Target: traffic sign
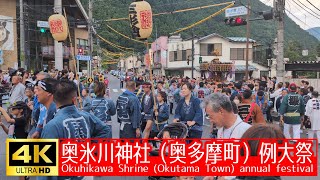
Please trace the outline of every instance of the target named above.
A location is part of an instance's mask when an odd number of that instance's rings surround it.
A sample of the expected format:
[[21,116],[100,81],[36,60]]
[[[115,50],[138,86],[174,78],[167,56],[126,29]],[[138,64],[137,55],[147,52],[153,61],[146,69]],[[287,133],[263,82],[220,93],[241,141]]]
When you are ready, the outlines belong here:
[[87,61],[91,61],[91,56],[79,55],[77,55],[76,58],[78,60]]
[[37,27],[49,28],[49,23],[46,21],[37,21]]
[[93,82],[93,78],[89,77],[91,78],[88,78],[87,82],[88,80],[88,83],[92,83]]
[[238,6],[240,7],[229,8],[225,10],[225,16],[228,17],[238,16],[247,15],[248,13],[247,8],[244,6]]

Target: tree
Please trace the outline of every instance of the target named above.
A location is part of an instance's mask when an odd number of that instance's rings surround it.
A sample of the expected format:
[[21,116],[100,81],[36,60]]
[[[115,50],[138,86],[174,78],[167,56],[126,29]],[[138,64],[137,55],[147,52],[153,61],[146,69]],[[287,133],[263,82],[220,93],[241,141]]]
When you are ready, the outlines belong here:
[[316,50],[318,58],[319,56],[320,58],[320,42],[317,46]]
[[301,61],[302,59],[303,58],[301,52],[302,54],[302,48],[299,42],[295,41],[290,41],[286,47],[285,53],[285,57],[289,58],[290,61]]

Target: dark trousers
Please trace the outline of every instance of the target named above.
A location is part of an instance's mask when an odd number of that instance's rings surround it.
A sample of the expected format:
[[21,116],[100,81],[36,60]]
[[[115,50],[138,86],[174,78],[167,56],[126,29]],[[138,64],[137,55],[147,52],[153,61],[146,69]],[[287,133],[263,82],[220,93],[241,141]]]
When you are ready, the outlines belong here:
[[173,103],[170,103],[170,114],[173,114]]
[[123,88],[123,83],[125,82],[121,81],[120,82],[120,88]]
[[141,124],[141,134],[144,132],[147,122],[145,121],[144,120]]
[[272,123],[273,121],[271,114],[271,108],[269,107],[266,112],[267,119],[267,123],[268,122]]
[[204,132],[200,131],[194,130],[189,130],[188,134],[188,138],[192,138],[199,139],[202,137],[202,133]]
[[120,134],[119,137],[122,138],[136,138],[136,129],[133,128],[131,124],[128,124],[124,125],[124,126],[123,130],[120,130]]

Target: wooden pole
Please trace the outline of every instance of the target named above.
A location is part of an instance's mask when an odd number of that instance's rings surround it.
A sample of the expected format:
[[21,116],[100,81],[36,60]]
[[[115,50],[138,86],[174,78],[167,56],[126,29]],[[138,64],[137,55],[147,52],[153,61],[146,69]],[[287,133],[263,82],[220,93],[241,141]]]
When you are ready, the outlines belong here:
[[[152,71],[151,64],[153,60],[152,53],[149,52],[149,45],[147,40],[146,39],[146,44],[145,42],[147,49],[147,50],[149,57],[150,62],[149,63],[149,74],[151,85],[151,89],[154,102],[154,112],[155,112],[159,111],[157,109],[157,105],[155,95],[155,90],[154,86],[153,77]],[[156,115],[155,117],[155,121],[157,125],[158,130],[159,128],[158,122],[158,118]]]
[[[72,42],[70,32],[70,28],[68,31],[68,36],[70,45],[71,53],[71,57],[73,61],[75,71],[77,71],[77,63],[74,56],[74,51]],[[80,109],[82,109],[82,105],[81,103],[82,101],[80,89],[80,81],[78,76],[78,72],[75,73],[76,77],[77,82],[78,80],[78,86],[77,84],[79,96],[79,101]],[[67,21],[68,21],[67,19],[67,15],[64,7],[64,15]]]
[[249,46],[250,30],[250,20],[249,22],[250,15],[251,1],[249,0],[248,1],[247,9],[248,11],[246,19],[247,23],[246,28],[246,60],[245,58],[246,62],[246,67],[245,76],[245,80],[248,81],[249,77],[249,62],[248,64],[249,58]]

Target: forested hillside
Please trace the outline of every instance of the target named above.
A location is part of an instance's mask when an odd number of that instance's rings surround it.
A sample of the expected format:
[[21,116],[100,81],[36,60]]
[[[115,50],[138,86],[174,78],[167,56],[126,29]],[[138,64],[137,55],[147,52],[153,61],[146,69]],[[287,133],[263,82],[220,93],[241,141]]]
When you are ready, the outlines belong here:
[[[131,36],[131,31],[128,21],[120,21],[108,22],[99,21],[114,18],[128,17],[128,10],[129,4],[134,0],[94,0],[93,15],[95,20],[100,22],[101,26],[97,30],[99,34],[110,41],[122,46],[134,48],[138,51],[142,51],[145,47],[138,43],[126,39],[116,34],[105,26],[107,24],[124,34]],[[153,40],[157,37],[164,35],[168,35],[178,29],[184,27],[204,18],[226,6],[213,7],[206,9],[154,17],[154,24],[153,35],[149,41]],[[306,31],[302,29],[293,21],[287,17],[285,19],[285,47],[286,56],[290,57],[289,43],[295,50],[296,48],[309,49],[312,59],[316,53],[316,47],[319,42],[316,38],[312,36]],[[223,36],[230,36],[245,37],[246,33],[246,29],[245,26],[233,27],[228,26],[224,24],[225,14],[223,13],[194,28],[195,35],[200,36],[204,36],[213,33],[217,33]],[[225,0],[148,0],[152,7],[153,13],[166,12],[193,7],[226,2]],[[272,20],[260,20],[251,22],[251,37],[266,47],[268,43],[273,43],[276,36],[276,22]],[[272,8],[257,0],[252,1],[252,19],[260,17],[257,12],[269,10]],[[181,33],[183,37],[191,37],[191,32],[190,30]],[[241,4],[246,4],[246,0],[237,0],[235,6],[241,6]],[[88,6],[88,0],[81,0],[86,10]],[[297,59],[292,60],[307,59],[311,58],[302,58],[298,51],[298,56],[292,56]],[[101,45],[111,50],[116,52],[117,50],[110,47],[106,44]]]

